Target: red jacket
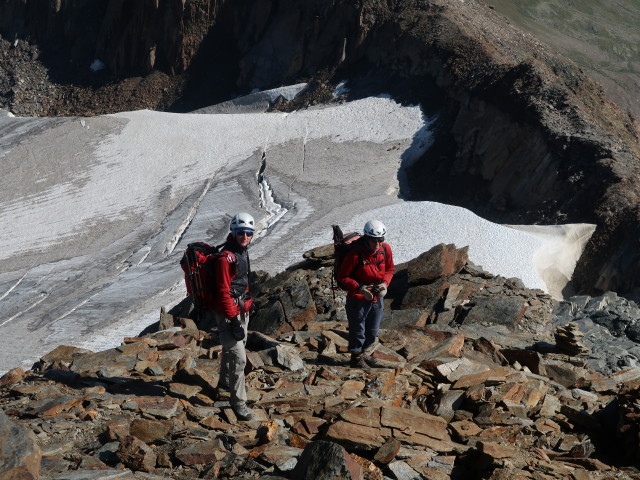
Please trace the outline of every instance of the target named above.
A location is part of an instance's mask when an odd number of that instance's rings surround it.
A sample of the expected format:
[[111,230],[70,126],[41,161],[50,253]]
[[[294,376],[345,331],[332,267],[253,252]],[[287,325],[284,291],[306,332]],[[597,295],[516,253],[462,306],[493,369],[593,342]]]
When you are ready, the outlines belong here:
[[[214,273],[214,289],[213,310],[223,313],[228,318],[235,317],[241,313],[238,300],[232,296],[232,283],[236,276],[244,274],[248,276],[248,272],[237,272],[238,266],[244,264],[238,261],[235,253],[229,250],[225,247],[220,255],[214,259],[213,271]],[[244,292],[246,298],[244,301],[244,312],[248,312],[252,303],[252,299],[248,296],[249,288],[248,283]],[[230,235],[227,240],[227,243],[234,242]],[[243,252],[236,253],[240,255],[245,254],[244,250]]]
[[[383,282],[389,285],[394,273],[394,266],[391,248],[387,243],[377,244],[376,250],[372,252],[363,244],[357,246],[348,252],[339,268],[337,275],[337,280],[348,288],[348,297],[365,301],[365,297],[358,292],[361,285]],[[378,296],[374,296],[373,302],[377,301]]]

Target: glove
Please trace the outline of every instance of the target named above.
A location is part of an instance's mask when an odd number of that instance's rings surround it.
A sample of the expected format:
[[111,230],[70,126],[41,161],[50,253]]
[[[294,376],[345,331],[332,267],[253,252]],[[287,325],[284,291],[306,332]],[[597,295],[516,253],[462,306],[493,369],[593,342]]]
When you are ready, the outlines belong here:
[[233,317],[231,318],[227,318],[228,323],[229,322],[232,335],[235,339],[235,340],[240,341],[244,340],[245,336],[245,332],[241,322],[238,317]]
[[359,289],[359,293],[364,296],[366,300],[371,301],[373,300],[374,296],[372,292],[371,291],[371,287],[369,287],[365,285],[361,285]]
[[387,293],[387,287],[386,283],[383,282],[377,285],[377,293],[380,298],[384,298]]

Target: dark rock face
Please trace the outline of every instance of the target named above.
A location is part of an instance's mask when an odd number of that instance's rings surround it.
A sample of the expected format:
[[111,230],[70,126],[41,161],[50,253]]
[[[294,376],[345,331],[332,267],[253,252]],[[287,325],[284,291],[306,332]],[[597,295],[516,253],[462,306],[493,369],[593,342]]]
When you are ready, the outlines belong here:
[[580,337],[584,344],[589,350],[585,355],[589,360],[590,366],[603,372],[613,372],[623,368],[640,366],[640,309],[635,301],[619,296],[613,291],[597,297],[581,296],[572,297],[566,301],[561,302],[553,311],[553,325],[558,326],[564,326],[573,321],[578,328]]
[[257,310],[255,314],[250,317],[250,328],[260,331],[269,335],[276,335],[288,331],[300,330],[319,313],[307,283],[302,280],[299,272],[285,271],[274,278],[270,278],[263,282],[259,282],[254,285],[254,295],[260,297],[260,302],[256,302]]
[[362,478],[361,468],[350,456],[343,447],[336,443],[325,441],[309,442],[304,450],[294,471],[294,478],[298,478],[302,480],[331,480],[337,478],[353,480]]
[[[310,86],[293,102],[276,108],[295,109],[330,100],[333,85],[346,78],[356,82],[362,72],[388,80],[369,87],[370,94],[390,89],[402,79],[411,79],[416,87],[403,94],[406,100],[422,103],[427,112],[438,113],[437,142],[410,170],[412,182],[406,198],[439,201],[464,206],[487,218],[504,223],[595,223],[598,227],[574,273],[576,290],[590,293],[611,290],[623,292],[640,285],[640,248],[635,240],[640,233],[640,186],[633,180],[640,172],[638,135],[631,119],[603,96],[601,89],[580,71],[510,25],[481,2],[410,1],[390,4],[370,0],[321,2],[269,1],[243,3],[191,0],[182,2],[56,1],[43,4],[34,0],[9,0],[0,4],[0,46],[5,74],[0,74],[0,104],[26,115],[94,114],[139,108],[190,110],[229,98],[233,94],[307,80]],[[105,73],[91,74],[87,68],[96,57],[107,65]]]

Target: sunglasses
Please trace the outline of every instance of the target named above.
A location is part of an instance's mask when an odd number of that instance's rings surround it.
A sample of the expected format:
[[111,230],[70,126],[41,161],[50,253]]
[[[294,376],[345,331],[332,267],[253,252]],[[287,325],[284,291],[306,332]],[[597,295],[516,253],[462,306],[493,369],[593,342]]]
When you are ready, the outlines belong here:
[[380,243],[384,242],[384,237],[367,237],[368,240],[378,243]]
[[235,233],[237,235],[245,235],[250,237],[253,236],[254,232],[250,230],[236,230]]

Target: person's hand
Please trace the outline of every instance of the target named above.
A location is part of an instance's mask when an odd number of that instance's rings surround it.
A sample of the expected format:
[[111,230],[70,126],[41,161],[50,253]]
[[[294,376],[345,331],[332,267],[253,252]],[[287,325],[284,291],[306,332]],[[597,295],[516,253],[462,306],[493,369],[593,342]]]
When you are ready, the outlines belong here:
[[229,322],[232,335],[236,341],[240,341],[244,340],[245,336],[245,332],[241,322],[238,317],[234,317],[230,318],[227,318],[228,323]]
[[386,283],[383,282],[377,285],[377,293],[380,298],[384,298],[387,293],[387,287]]
[[359,289],[359,293],[364,296],[366,300],[370,301],[373,300],[374,296],[371,290],[371,286],[361,285]]

